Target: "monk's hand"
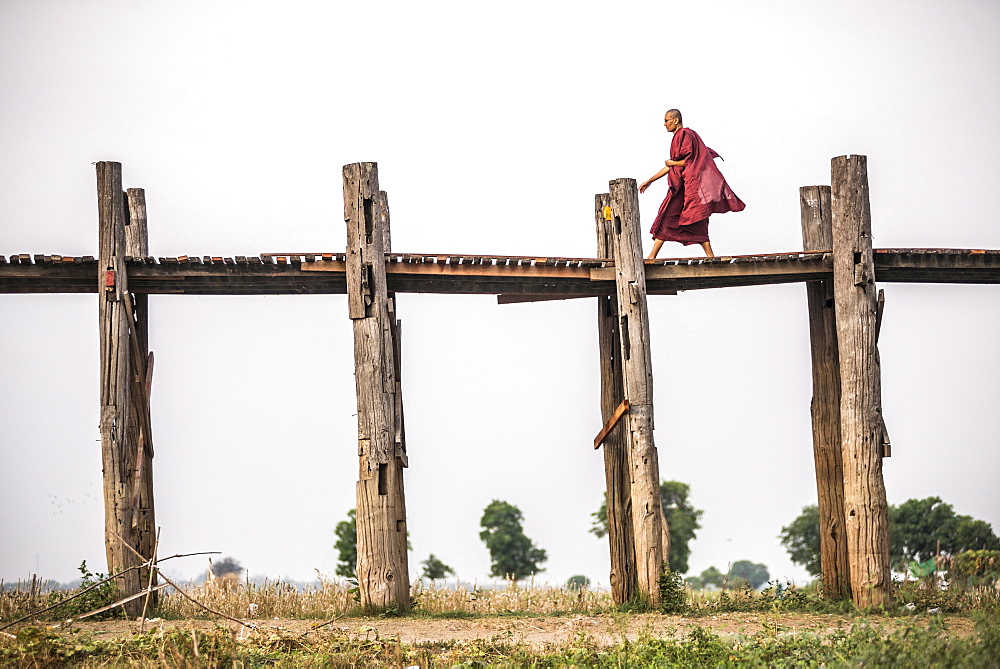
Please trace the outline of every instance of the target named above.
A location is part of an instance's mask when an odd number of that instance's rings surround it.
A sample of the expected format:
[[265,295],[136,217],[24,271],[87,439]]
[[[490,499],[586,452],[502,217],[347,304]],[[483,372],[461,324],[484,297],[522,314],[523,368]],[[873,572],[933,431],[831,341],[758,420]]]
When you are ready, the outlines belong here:
[[650,186],[650,182],[646,181],[639,186],[639,193],[644,193],[646,189]]

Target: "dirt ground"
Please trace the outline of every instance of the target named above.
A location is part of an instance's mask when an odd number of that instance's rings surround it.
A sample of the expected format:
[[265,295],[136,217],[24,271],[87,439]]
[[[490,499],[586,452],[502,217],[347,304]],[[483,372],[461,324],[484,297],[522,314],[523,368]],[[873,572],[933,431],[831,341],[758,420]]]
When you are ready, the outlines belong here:
[[[761,614],[730,613],[713,616],[689,618],[656,614],[603,615],[589,616],[490,617],[470,619],[392,618],[340,618],[326,624],[320,630],[339,631],[361,638],[394,637],[405,643],[429,642],[447,640],[460,641],[498,637],[511,642],[523,642],[535,647],[566,642],[583,632],[599,643],[609,645],[621,640],[623,635],[633,640],[645,632],[657,637],[684,637],[694,625],[721,635],[738,634],[748,635],[764,630],[781,635],[808,632],[824,635],[859,624],[880,625],[888,630],[912,621],[908,618],[891,618],[853,619],[835,615]],[[114,621],[83,621],[74,623],[68,628],[111,638],[127,636],[140,630],[138,622]],[[146,623],[146,629],[213,629],[222,625],[242,635],[249,635],[253,630],[230,621],[184,620],[154,620]],[[295,634],[308,634],[327,621],[281,619],[267,620],[246,621],[261,632],[278,631]],[[974,632],[974,623],[967,618],[946,616],[946,624],[952,634],[963,637]]]

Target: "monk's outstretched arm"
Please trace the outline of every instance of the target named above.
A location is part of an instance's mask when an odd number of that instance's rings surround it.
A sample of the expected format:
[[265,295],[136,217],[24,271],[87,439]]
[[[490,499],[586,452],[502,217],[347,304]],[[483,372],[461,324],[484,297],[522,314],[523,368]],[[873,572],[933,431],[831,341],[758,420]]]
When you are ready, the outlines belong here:
[[667,166],[662,169],[653,176],[644,182],[639,186],[639,192],[643,193],[652,183],[666,175],[669,171],[671,167]]

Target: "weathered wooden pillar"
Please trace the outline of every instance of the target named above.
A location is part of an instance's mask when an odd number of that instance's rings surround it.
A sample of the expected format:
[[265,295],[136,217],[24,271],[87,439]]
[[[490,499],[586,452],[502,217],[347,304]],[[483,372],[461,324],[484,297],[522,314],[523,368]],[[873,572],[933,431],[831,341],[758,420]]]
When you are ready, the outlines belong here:
[[861,608],[884,607],[891,602],[887,503],[882,471],[882,462],[885,433],[882,417],[880,381],[876,347],[877,298],[874,271],[866,156],[839,156],[832,159],[832,204],[835,306],[841,378],[841,399],[840,404],[842,455],[844,474],[845,515],[851,590],[855,604]]
[[362,606],[369,610],[392,608],[403,611],[409,609],[409,582],[406,546],[406,523],[402,468],[407,464],[402,438],[402,415],[397,409],[398,375],[395,352],[397,337],[394,308],[386,288],[384,252],[389,224],[387,202],[379,190],[376,163],[356,163],[344,166],[343,175],[345,221],[347,225],[347,271],[349,312],[354,332],[355,370],[358,404],[358,430],[360,469],[357,487],[357,574]]
[[[152,458],[154,453],[151,430],[150,401],[152,374],[152,358],[148,343],[148,295],[131,293],[132,314],[130,342],[131,362],[135,371],[131,406],[132,410],[127,450],[134,455],[132,502],[133,512],[132,523],[136,536],[136,550],[148,559],[153,556],[155,548],[155,523]],[[125,221],[125,252],[127,257],[142,258],[149,256],[147,216],[144,189],[131,187],[125,194],[128,216]],[[149,569],[141,569],[140,580],[145,586],[149,581]],[[155,602],[158,592],[151,594]],[[155,569],[152,584],[156,584]]]
[[[130,353],[127,274],[125,264],[125,228],[126,212],[122,188],[121,163],[99,161],[97,168],[98,209],[99,223],[98,292],[100,339],[100,423],[105,511],[105,539],[109,574],[117,573],[140,562],[123,544],[123,540],[133,547],[137,545],[137,535],[133,528],[132,496],[135,450],[130,450],[128,437],[132,415],[131,397],[134,379]],[[141,588],[138,570],[133,570],[118,579],[118,586],[124,595],[137,593]],[[141,611],[141,599],[126,604],[126,609],[135,612]]]
[[658,457],[653,436],[653,394],[651,356],[644,264],[640,233],[637,185],[634,179],[618,179],[610,183],[610,192],[621,358],[624,397],[629,401],[629,411],[625,414],[623,427],[630,471],[630,490],[638,591],[653,607],[660,604],[658,582],[668,549],[664,544],[666,533],[660,498]]
[[[813,393],[811,407],[813,444],[820,530],[820,556],[824,597],[837,600],[851,596],[844,514],[844,495],[840,432],[840,371],[832,279],[806,282],[812,365]],[[830,251],[833,247],[831,196],[830,186],[808,186],[800,188],[800,207],[804,251]]]
[[[635,549],[631,514],[631,486],[624,422],[605,436],[603,441],[606,482],[607,523],[611,565],[610,582],[614,602],[620,606],[634,597],[636,586]],[[617,295],[598,297],[598,325],[601,383],[601,406],[602,420],[606,425],[625,398],[623,387],[620,334]],[[610,212],[610,196],[606,194],[595,195],[595,216],[597,231],[597,258],[614,258],[614,226],[612,217],[604,215],[606,211]]]
[[[397,562],[403,565],[403,573],[407,574],[406,595],[406,605],[409,606],[408,555],[407,534],[405,530],[406,514],[404,478],[403,470],[408,467],[408,460],[405,435],[404,407],[401,383],[401,343],[402,321],[397,318],[396,303],[396,293],[387,291],[387,306],[392,340],[394,384],[393,419],[393,430],[395,446],[395,464],[390,469],[395,478],[394,486],[397,517],[402,520],[404,527],[403,541],[394,543],[398,552]],[[390,219],[387,193],[380,190],[378,213],[383,234],[383,252],[391,251]]]

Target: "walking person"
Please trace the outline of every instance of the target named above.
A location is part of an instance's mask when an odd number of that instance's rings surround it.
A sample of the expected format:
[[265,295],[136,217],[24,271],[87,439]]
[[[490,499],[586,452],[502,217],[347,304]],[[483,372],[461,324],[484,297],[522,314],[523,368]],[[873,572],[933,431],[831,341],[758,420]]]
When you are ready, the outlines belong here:
[[672,109],[665,113],[664,125],[673,135],[670,151],[670,159],[666,160],[664,168],[638,187],[642,194],[651,184],[664,176],[668,176],[669,190],[660,207],[650,231],[655,242],[647,259],[655,259],[665,241],[679,242],[685,246],[696,243],[701,245],[707,257],[714,257],[708,233],[709,215],[743,210],[745,205],[730,188],[714,161],[720,155],[705,144],[696,132],[683,126],[680,110]]

